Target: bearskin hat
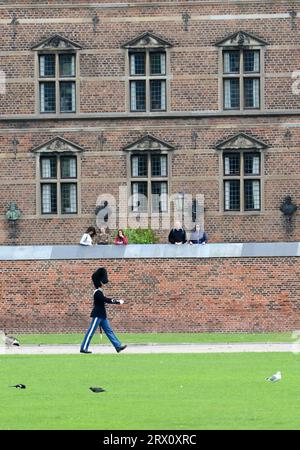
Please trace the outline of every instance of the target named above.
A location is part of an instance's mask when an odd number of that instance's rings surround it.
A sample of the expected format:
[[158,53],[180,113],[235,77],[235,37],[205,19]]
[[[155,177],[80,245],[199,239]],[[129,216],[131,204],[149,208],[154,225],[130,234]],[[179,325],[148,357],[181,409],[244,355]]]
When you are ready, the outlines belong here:
[[95,271],[92,275],[92,280],[94,284],[95,288],[97,288],[101,286],[101,284],[104,284],[108,283],[108,279],[107,272],[105,268],[99,268],[99,269]]

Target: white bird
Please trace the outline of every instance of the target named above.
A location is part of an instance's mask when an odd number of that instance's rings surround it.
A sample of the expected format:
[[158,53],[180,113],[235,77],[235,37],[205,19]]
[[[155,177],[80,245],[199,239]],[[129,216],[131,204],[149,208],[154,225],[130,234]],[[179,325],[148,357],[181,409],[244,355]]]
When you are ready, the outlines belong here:
[[279,371],[277,372],[273,375],[270,377],[266,378],[266,381],[276,382],[281,380],[282,378],[281,372]]
[[18,340],[15,337],[6,335],[6,333],[2,331],[0,331],[0,345],[5,345],[9,347],[10,346],[20,346],[20,344]]

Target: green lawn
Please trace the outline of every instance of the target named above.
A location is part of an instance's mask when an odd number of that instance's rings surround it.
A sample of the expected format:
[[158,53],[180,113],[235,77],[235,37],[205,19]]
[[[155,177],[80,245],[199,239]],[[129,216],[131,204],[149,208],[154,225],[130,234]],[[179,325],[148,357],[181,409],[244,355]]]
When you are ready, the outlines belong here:
[[[147,430],[230,429],[300,429],[300,357],[290,353],[240,353],[236,354],[209,354],[95,355],[10,355],[0,356],[0,382],[1,396],[0,429],[80,429],[121,430],[130,429]],[[265,377],[281,369],[283,380],[274,384],[265,381]],[[101,386],[107,391],[97,394],[90,392],[89,386]],[[27,389],[19,390],[8,386],[19,383],[27,384]]]
[[[128,344],[133,343],[141,344],[158,343],[217,343],[262,342],[292,342],[292,332],[280,333],[258,333],[254,334],[240,333],[149,333],[143,334],[121,333],[115,332],[121,341]],[[84,335],[84,330],[82,334],[22,334],[16,335],[20,340],[22,344],[80,344]],[[92,344],[100,343],[100,336],[98,332],[93,336]],[[103,343],[108,343],[107,337],[103,334]]]

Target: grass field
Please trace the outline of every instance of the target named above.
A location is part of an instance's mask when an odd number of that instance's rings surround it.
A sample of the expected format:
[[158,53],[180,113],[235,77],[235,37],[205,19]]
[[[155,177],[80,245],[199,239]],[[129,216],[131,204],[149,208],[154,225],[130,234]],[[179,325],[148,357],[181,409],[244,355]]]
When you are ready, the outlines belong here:
[[[300,429],[300,356],[288,353],[191,354],[169,354],[131,355],[126,353],[119,355],[37,355],[10,355],[0,356],[0,376],[1,396],[0,429],[49,429],[152,430],[241,429]],[[280,382],[273,384],[265,381],[265,377],[270,375],[280,369],[284,378]],[[90,385],[104,387],[107,392],[95,394],[89,390]],[[25,384],[28,388],[23,390],[8,387],[20,383]]]
[[[130,344],[131,343],[143,344],[152,343],[219,343],[264,342],[292,342],[292,332],[284,333],[255,333],[251,334],[241,333],[148,333],[142,334],[120,333],[116,333],[122,342]],[[20,340],[22,344],[80,344],[84,336],[84,332],[81,334],[22,334],[16,335]],[[101,338],[97,332],[92,340],[92,344],[99,343]],[[109,343],[105,335],[103,335],[103,343]]]

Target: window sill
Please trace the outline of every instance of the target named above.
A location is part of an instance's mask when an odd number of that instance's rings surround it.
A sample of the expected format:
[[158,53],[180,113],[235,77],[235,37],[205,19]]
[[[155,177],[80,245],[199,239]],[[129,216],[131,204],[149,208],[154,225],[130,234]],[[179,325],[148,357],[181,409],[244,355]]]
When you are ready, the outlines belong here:
[[246,216],[257,215],[261,215],[265,212],[261,210],[258,211],[221,211],[220,213],[221,215],[236,216],[242,216],[240,215]]

